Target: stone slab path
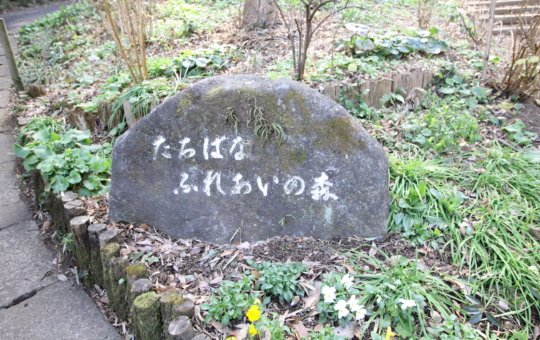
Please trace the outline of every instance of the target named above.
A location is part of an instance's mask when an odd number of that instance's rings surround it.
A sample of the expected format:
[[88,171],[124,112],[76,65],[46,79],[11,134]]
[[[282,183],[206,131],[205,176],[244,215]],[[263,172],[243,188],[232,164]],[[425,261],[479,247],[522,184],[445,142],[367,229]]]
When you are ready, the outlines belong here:
[[[118,339],[122,338],[100,312],[91,299],[82,289],[68,281],[60,281],[58,277],[59,273],[53,263],[54,256],[41,241],[38,227],[32,219],[28,209],[19,197],[15,173],[15,156],[12,148],[14,141],[13,135],[14,123],[7,108],[9,101],[11,81],[3,50],[0,45],[0,236],[0,340],[31,339],[55,340],[64,339],[94,340],[99,339]],[[60,5],[65,5],[71,2],[50,5],[0,15],[5,19],[10,34],[16,33],[21,26],[32,22],[44,14],[57,10]]]

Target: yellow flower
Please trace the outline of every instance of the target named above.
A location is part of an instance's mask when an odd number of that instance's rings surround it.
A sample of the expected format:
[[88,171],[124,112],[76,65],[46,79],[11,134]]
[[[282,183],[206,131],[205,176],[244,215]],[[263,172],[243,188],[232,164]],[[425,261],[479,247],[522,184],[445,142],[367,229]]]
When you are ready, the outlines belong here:
[[392,332],[390,325],[389,327],[387,327],[386,337],[385,340],[389,340],[394,339],[392,338],[398,334]]
[[255,299],[254,302],[254,304],[258,305],[261,304],[261,303],[260,299]]
[[227,337],[226,340],[237,340],[236,337],[232,336],[231,337]]
[[259,320],[261,313],[258,306],[257,305],[253,305],[246,313],[246,317],[247,316],[249,321],[252,322]]
[[251,336],[253,336],[257,334],[258,332],[253,324],[252,323],[249,327],[249,332]]

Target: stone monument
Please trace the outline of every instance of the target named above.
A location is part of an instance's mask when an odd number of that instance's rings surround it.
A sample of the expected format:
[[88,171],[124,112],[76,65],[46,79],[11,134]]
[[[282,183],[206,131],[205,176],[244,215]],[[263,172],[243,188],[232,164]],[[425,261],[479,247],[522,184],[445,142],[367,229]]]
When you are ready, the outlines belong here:
[[122,135],[114,145],[111,189],[109,198],[110,218],[116,221],[148,224],[177,238],[194,238],[222,244],[237,241],[255,241],[283,235],[323,238],[352,236],[371,237],[384,235],[389,212],[388,159],[383,149],[343,107],[307,86],[291,80],[271,80],[255,76],[221,76],[203,80],[167,100]]

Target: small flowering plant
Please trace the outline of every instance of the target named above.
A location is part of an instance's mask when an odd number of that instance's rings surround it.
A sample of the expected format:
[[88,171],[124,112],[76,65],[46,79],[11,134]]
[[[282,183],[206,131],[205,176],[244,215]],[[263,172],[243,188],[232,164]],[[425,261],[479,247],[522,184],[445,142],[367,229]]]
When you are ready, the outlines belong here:
[[320,312],[319,319],[319,323],[324,323],[328,320],[338,321],[342,327],[349,322],[354,320],[359,321],[364,319],[369,313],[365,307],[359,303],[358,297],[359,291],[354,286],[354,278],[347,274],[329,273],[325,275],[321,288],[321,297],[316,310]]

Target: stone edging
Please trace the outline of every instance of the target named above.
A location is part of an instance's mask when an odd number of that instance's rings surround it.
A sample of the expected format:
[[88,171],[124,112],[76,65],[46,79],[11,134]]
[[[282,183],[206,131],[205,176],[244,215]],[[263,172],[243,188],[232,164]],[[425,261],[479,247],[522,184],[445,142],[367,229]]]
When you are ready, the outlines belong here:
[[152,290],[153,284],[149,277],[146,264],[142,263],[130,264],[127,258],[120,256],[120,246],[117,242],[120,230],[108,228],[106,224],[90,224],[90,217],[86,215],[86,209],[82,201],[78,199],[78,195],[72,192],[66,192],[61,195],[44,193],[45,181],[38,170],[33,170],[30,175],[33,183],[36,203],[41,204],[48,210],[56,229],[63,234],[74,232],[74,254],[79,274],[82,278],[82,282],[88,289],[98,285],[106,290],[110,306],[121,320],[129,321],[135,334],[142,340],[211,340],[204,334],[196,335],[190,320],[194,315],[194,302],[184,297],[178,289],[171,289],[159,294]]

